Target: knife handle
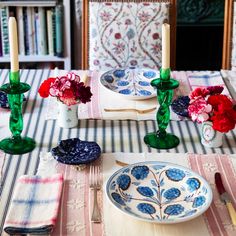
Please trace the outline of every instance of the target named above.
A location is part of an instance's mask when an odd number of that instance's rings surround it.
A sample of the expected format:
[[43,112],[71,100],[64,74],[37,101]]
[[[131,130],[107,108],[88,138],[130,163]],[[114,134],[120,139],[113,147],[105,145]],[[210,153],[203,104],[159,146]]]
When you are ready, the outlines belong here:
[[228,209],[231,220],[234,226],[235,224],[236,226],[236,212],[231,202],[226,202],[227,209]]

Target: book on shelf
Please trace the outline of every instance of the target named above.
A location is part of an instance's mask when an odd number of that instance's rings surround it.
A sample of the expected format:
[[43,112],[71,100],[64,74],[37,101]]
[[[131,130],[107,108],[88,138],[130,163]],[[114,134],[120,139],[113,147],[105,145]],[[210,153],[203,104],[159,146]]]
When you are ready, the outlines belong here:
[[52,13],[52,31],[53,45],[53,54],[56,55],[56,23],[55,12],[55,8],[53,8],[51,9]]
[[39,35],[39,20],[38,11],[38,7],[35,7],[34,10],[34,21],[35,31],[35,35],[34,40],[35,38],[34,44],[35,42],[35,54],[38,55],[39,55],[39,45],[38,41]]
[[9,7],[5,6],[5,7],[0,8],[1,27],[1,32],[2,48],[2,52],[3,56],[9,56],[10,52],[9,44],[9,40],[8,25],[9,11]]
[[29,54],[27,55],[35,55],[35,32],[34,15],[34,8],[32,7],[27,7],[26,14],[27,14],[26,18],[27,16],[27,24],[28,30],[27,28],[27,33],[26,37],[28,37],[29,47]]
[[24,36],[24,43],[25,51],[25,55],[29,55],[30,54],[29,51],[29,42],[28,33],[28,29],[27,14],[27,8],[25,7],[23,7],[23,20]]
[[47,9],[46,13],[47,15],[47,32],[48,48],[48,54],[52,56],[54,56],[54,48],[53,31],[53,13],[52,9]]
[[55,48],[56,56],[61,57],[63,57],[63,5],[61,4],[57,4],[55,10],[55,14],[56,32],[56,46]]
[[24,26],[23,11],[23,7],[17,7],[16,10],[16,16],[18,32],[18,40],[19,54],[21,55],[25,55],[25,51],[24,34],[25,34],[24,31]]
[[0,21],[0,57],[2,57],[3,56],[2,51],[2,43],[1,30],[1,19]]
[[46,23],[46,19],[45,8],[43,7],[38,7],[38,14],[39,22],[38,31],[36,36],[38,37],[38,43],[39,49],[38,54],[41,55],[46,55],[47,53],[47,38]]

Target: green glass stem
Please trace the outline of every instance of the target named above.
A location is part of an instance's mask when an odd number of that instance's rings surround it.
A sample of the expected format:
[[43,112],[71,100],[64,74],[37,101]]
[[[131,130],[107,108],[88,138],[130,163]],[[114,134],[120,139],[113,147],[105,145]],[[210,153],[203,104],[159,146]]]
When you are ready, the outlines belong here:
[[14,139],[15,139],[19,138],[23,129],[23,119],[22,112],[23,94],[8,94],[8,99],[11,111],[9,123],[10,130]]
[[161,69],[160,74],[160,78],[152,80],[151,85],[157,89],[157,98],[160,105],[156,115],[156,119],[158,127],[158,131],[156,132],[151,133],[147,134],[144,138],[144,142],[148,145],[154,148],[163,149],[167,149],[176,147],[179,143],[179,139],[175,135],[167,133],[166,130],[170,120],[170,108],[169,108],[172,101],[173,95],[173,90],[179,86],[179,82],[175,80],[170,78],[170,69]]
[[8,84],[3,85],[0,89],[8,94],[8,101],[10,106],[11,112],[9,122],[9,128],[12,134],[12,137],[4,139],[0,141],[0,149],[1,149],[5,152],[11,154],[23,154],[31,151],[35,148],[36,144],[34,140],[30,138],[26,137],[21,138],[21,134],[23,130],[23,120],[22,111],[23,97],[23,93],[29,90],[30,88],[29,84],[21,83],[19,81],[19,73],[15,72],[11,73],[10,74],[10,83]]

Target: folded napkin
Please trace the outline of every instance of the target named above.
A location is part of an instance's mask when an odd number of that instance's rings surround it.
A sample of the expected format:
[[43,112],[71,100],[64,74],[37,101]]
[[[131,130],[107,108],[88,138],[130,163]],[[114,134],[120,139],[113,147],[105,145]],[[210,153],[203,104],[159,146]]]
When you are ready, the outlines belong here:
[[219,86],[223,86],[224,88],[222,94],[228,95],[230,94],[220,72],[221,71],[186,71],[186,72],[188,79],[189,85],[191,90],[193,90],[198,87]]
[[37,175],[24,175],[20,177],[17,181],[10,207],[8,212],[4,226],[4,230],[9,234],[48,234],[52,232],[56,222],[59,206],[63,183],[63,174],[55,174],[55,175],[44,177]]
[[230,70],[221,70],[222,78],[223,76],[226,85],[228,86],[229,90],[230,91],[233,98],[236,99],[236,71]]

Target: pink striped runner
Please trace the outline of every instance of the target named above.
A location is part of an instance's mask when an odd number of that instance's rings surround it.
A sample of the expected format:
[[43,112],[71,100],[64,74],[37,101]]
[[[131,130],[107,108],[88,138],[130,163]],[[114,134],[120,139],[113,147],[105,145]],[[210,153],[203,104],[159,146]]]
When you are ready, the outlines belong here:
[[204,177],[211,185],[213,192],[213,201],[210,207],[205,214],[205,220],[210,234],[215,236],[219,235],[230,236],[236,235],[236,228],[232,225],[227,209],[224,204],[220,201],[218,193],[215,186],[214,176],[215,172],[220,172],[226,189],[230,195],[235,205],[236,203],[236,175],[232,165],[232,163],[228,155],[221,155],[213,154],[207,155],[189,154],[189,158],[190,168]]
[[[61,204],[57,222],[56,227],[52,235],[53,236],[90,236],[88,235],[99,236],[103,235],[103,224],[95,224],[90,222],[90,215],[92,203],[93,199],[92,200],[93,193],[90,193],[89,184],[89,165],[85,170],[79,171],[68,165],[58,164],[58,171],[64,175],[64,187],[61,199]],[[102,191],[99,191],[98,194],[99,206],[102,207]]]

